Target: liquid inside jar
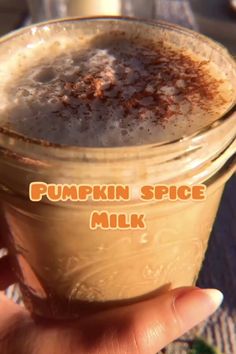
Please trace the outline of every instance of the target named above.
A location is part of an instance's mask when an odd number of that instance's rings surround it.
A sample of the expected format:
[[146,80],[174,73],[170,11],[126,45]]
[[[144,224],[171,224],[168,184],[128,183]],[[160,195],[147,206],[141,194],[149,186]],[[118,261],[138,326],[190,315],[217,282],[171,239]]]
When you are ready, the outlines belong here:
[[105,147],[128,146],[155,143],[174,140],[193,133],[220,117],[234,101],[234,89],[224,73],[212,62],[186,49],[181,51],[172,44],[160,39],[145,39],[144,35],[135,35],[127,30],[113,30],[105,33],[85,36],[81,39],[68,29],[68,38],[57,35],[39,46],[32,46],[30,52],[22,51],[11,58],[11,70],[7,73],[9,62],[3,63],[2,70],[5,74],[0,85],[1,100],[0,109],[0,125],[30,138],[45,140],[51,143],[73,146]]

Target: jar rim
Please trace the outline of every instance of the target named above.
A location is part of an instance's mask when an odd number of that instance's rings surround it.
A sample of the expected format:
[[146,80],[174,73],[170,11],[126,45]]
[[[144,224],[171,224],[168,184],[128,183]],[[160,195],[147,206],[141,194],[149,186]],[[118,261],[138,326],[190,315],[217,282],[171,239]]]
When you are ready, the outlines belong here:
[[[78,155],[85,155],[100,154],[104,156],[107,152],[110,156],[112,152],[129,154],[129,152],[133,155],[134,152],[147,151],[154,148],[158,148],[170,146],[176,146],[181,142],[185,141],[186,142],[201,136],[202,135],[213,128],[220,128],[224,123],[232,118],[233,113],[236,113],[236,99],[220,117],[216,120],[199,129],[188,135],[184,135],[177,139],[167,140],[161,142],[137,145],[133,145],[109,147],[92,147],[69,145],[54,143],[41,139],[31,138],[5,127],[0,127],[0,137],[9,139],[12,145],[16,143],[26,144],[30,147],[38,148],[41,150],[49,150],[53,153],[54,152],[75,153]],[[110,21],[114,20],[119,21],[128,21],[142,23],[148,26],[161,27],[173,29],[197,37],[206,43],[208,43],[216,49],[221,50],[223,49],[228,56],[228,58],[236,68],[236,62],[225,47],[219,43],[205,36],[187,28],[160,20],[155,21],[143,19],[120,16],[95,16],[91,17],[75,17],[52,20],[31,25],[14,31],[2,37],[0,41],[0,45],[25,33],[34,28],[38,28],[59,23],[64,23],[88,21],[102,21],[106,20]]]

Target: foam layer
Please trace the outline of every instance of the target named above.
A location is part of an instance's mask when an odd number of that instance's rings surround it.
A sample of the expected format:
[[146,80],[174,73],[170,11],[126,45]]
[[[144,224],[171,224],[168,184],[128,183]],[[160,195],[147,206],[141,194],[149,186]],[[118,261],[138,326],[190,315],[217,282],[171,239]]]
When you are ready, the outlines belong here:
[[1,118],[0,125],[32,138],[42,139],[54,143],[69,145],[102,147],[107,146],[137,145],[176,139],[189,134],[217,119],[233,101],[233,93],[232,86],[216,66],[189,52],[179,51],[168,43],[145,41],[140,38],[131,39],[126,32],[112,31],[107,34],[99,35],[82,42],[77,46],[73,45],[73,39],[69,35],[66,47],[60,44],[60,37],[47,43],[43,57],[38,56],[38,49],[32,47],[29,56],[22,54],[24,60],[18,56],[11,68],[11,76],[0,85],[2,100],[0,108]]

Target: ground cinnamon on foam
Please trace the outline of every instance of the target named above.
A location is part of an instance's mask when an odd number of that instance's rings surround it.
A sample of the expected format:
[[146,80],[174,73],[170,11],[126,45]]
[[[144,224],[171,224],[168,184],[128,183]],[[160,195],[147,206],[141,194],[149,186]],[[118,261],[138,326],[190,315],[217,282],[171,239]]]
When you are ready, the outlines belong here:
[[[216,115],[227,105],[227,100],[222,93],[221,85],[225,84],[222,77],[214,78],[209,70],[210,63],[173,48],[160,41],[156,43],[139,41],[133,42],[122,32],[113,32],[93,39],[90,45],[80,50],[63,53],[52,61],[48,58],[36,66],[26,69],[19,78],[17,88],[13,87],[10,93],[16,95],[16,106],[28,105],[24,113],[24,122],[17,123],[16,109],[9,113],[10,118],[5,125],[23,134],[57,143],[72,145],[105,146],[133,145],[163,140],[160,132],[171,128],[168,122],[171,120],[172,130],[171,135],[176,138],[173,126],[178,128],[182,136],[188,128],[194,127],[193,121],[195,116]],[[163,134],[163,138],[170,136]],[[34,115],[32,119],[32,110]]]
[[[153,44],[149,43],[149,45],[135,48],[135,54],[144,65],[150,75],[146,76],[133,66],[131,70],[129,65],[123,63],[128,63],[133,56],[128,53],[122,52],[123,72],[114,76],[111,72],[104,72],[102,67],[88,75],[82,75],[78,72],[79,83],[67,82],[63,85],[67,95],[60,97],[64,105],[71,109],[76,108],[70,100],[70,97],[75,97],[87,101],[89,111],[93,111],[89,101],[98,98],[109,106],[109,101],[116,100],[118,105],[124,108],[125,117],[131,113],[133,109],[143,109],[136,117],[136,119],[145,119],[145,113],[150,111],[155,114],[151,122],[158,123],[169,118],[177,113],[181,114],[179,102],[178,98],[183,98],[188,102],[192,104],[197,104],[203,109],[207,111],[210,107],[204,100],[212,100],[219,92],[219,85],[223,80],[214,80],[207,70],[203,68],[209,61],[196,62],[189,57],[174,50],[168,49],[164,46],[163,42]],[[134,84],[139,92],[134,92],[127,100],[122,93],[122,88],[128,87]],[[224,97],[220,97],[219,103],[225,103]],[[113,64],[114,66],[120,64],[117,59]],[[165,95],[165,88],[168,93]],[[119,85],[121,89],[117,91]],[[81,85],[83,81],[85,85]]]

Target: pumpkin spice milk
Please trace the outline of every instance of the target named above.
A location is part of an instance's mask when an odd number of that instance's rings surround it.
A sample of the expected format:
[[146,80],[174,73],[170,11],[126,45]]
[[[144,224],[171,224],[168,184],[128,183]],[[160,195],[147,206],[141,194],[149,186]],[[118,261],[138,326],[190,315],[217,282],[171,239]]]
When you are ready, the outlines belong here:
[[[207,246],[208,240],[225,182],[235,170],[235,116],[233,109],[236,99],[236,67],[228,53],[219,45],[193,32],[164,23],[154,24],[136,20],[117,18],[52,21],[25,29],[2,39],[0,45],[0,90],[1,94],[0,113],[0,180],[1,224],[4,229],[26,306],[33,312],[44,317],[65,318],[79,316],[82,312],[129,302],[148,297],[153,293],[176,287],[192,285],[198,275]],[[86,200],[54,202],[44,197],[35,203],[29,199],[29,185],[40,181],[46,185],[103,186],[129,186],[131,193],[127,200],[95,200],[89,196]],[[161,200],[140,198],[140,186],[156,185],[191,186],[202,184],[206,187],[206,198],[200,201],[188,200]],[[110,214],[145,215],[145,226],[138,228],[91,228],[91,215],[95,210],[98,214],[104,211]]]

